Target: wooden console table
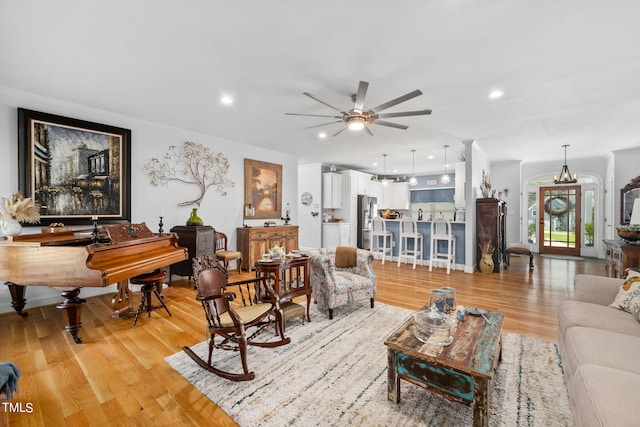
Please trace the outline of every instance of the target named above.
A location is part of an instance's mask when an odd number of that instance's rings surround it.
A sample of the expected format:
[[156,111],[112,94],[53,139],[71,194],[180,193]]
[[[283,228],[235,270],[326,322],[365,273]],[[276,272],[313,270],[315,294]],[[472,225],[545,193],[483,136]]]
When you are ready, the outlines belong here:
[[621,240],[603,240],[606,250],[607,271],[608,277],[619,278],[626,276],[628,268],[640,267],[640,245],[634,245],[626,243]]
[[298,226],[276,226],[274,227],[245,227],[237,228],[237,250],[242,253],[243,261],[243,268],[247,271],[253,271],[256,261],[260,260],[262,255],[269,252],[270,249],[276,246],[284,247],[287,253],[298,249]]
[[291,302],[294,297],[301,296],[306,296],[307,305],[306,310],[307,321],[311,322],[309,310],[311,301],[311,287],[308,255],[303,255],[297,258],[288,258],[281,260],[273,260],[266,262],[260,261],[255,264],[256,272],[256,277],[268,276],[275,292],[281,297],[281,307]]

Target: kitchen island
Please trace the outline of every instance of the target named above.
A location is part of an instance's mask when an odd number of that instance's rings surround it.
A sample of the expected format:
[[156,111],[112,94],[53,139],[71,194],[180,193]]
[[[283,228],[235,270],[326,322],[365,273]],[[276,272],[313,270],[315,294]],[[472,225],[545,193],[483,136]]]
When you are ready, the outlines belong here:
[[[465,222],[459,221],[451,221],[453,235],[456,237],[455,252],[455,270],[464,270],[465,266]],[[417,221],[418,230],[423,236],[423,257],[426,266],[428,265],[431,243],[431,221]],[[393,232],[393,240],[396,244],[393,248],[392,255],[393,259],[397,261],[399,242],[399,228],[401,219],[385,219],[387,231]],[[411,249],[412,243],[410,240],[409,246]],[[440,251],[445,250],[443,246]],[[442,241],[441,245],[446,245]]]

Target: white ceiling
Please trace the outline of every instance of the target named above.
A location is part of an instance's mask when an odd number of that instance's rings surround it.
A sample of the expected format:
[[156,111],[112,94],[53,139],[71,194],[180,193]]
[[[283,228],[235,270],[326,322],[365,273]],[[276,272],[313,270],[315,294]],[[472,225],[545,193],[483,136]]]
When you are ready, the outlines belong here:
[[[640,146],[640,3],[636,0],[496,0],[342,1],[264,0],[260,1],[136,0],[88,1],[0,0],[0,86],[294,154],[304,163],[319,162],[383,173],[382,153],[388,153],[387,172],[411,173],[411,149],[416,149],[416,173],[439,173],[443,169],[444,144],[450,144],[448,159],[452,164],[464,147],[460,141],[474,139],[491,161],[516,160],[527,162],[563,159],[562,144],[570,144],[567,159],[607,155],[614,150]],[[331,114],[335,111],[301,94],[307,91],[340,108],[348,109],[360,79],[370,83],[364,107],[372,107],[419,88],[424,94],[384,112],[431,109],[433,115],[387,119],[410,126],[407,131],[372,125],[373,137],[347,130],[336,137],[319,140],[318,129],[302,129],[328,120],[311,117],[285,116],[285,112]],[[505,90],[505,97],[491,101],[486,95],[494,88]],[[222,94],[233,95],[235,103],[227,108],[218,101]],[[336,124],[324,127],[330,135],[341,127]]]

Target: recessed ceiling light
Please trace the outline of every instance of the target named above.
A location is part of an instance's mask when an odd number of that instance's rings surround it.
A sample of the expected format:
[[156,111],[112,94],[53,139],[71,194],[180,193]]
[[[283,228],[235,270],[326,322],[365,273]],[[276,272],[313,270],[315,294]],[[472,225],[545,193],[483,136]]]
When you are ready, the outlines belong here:
[[499,89],[494,89],[496,90],[492,90],[489,94],[489,98],[492,99],[496,99],[500,98],[504,95],[504,91],[503,91]]
[[379,165],[377,164],[379,163],[375,162],[371,165],[375,167]]
[[429,155],[427,158],[431,160],[434,159],[434,155]]
[[227,95],[223,95],[222,97],[221,95],[220,102],[224,105],[229,105],[233,104],[233,99],[232,97]]
[[327,137],[327,134],[324,132],[320,132],[318,135],[319,138],[323,139]]

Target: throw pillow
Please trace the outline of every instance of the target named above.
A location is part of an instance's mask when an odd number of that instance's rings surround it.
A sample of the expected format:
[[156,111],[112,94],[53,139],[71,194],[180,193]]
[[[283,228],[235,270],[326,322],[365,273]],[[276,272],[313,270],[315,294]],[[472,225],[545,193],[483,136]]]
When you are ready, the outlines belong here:
[[630,309],[631,313],[638,322],[640,322],[640,297],[635,297],[630,303]]
[[640,297],[640,276],[633,276],[626,279],[615,298],[613,302],[610,306],[626,312],[632,313],[630,305],[634,298]]

